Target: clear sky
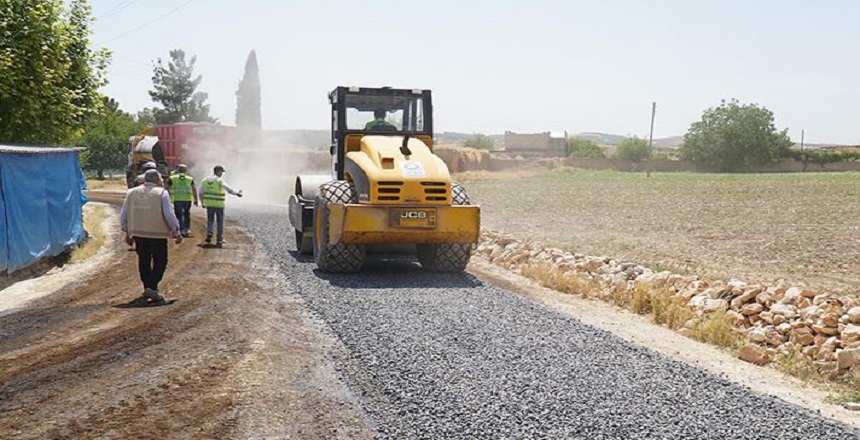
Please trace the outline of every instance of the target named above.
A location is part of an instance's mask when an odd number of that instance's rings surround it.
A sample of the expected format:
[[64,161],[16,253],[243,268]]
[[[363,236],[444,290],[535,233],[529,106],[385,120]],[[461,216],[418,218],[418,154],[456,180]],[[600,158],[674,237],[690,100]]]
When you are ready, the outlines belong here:
[[256,50],[261,73],[263,125],[265,129],[328,128],[327,92],[338,85],[385,86],[433,89],[436,131],[484,132],[595,131],[626,135],[648,136],[652,101],[657,101],[656,138],[683,134],[705,109],[730,98],[765,106],[775,113],[777,128],[786,128],[797,143],[804,129],[807,142],[860,144],[860,91],[859,82],[860,2],[853,0],[734,0],[470,1],[352,0],[90,0],[96,17],[94,44],[114,51],[105,93],[119,101],[122,109],[132,112],[154,105],[148,96],[153,61],[178,47],[197,57],[195,71],[204,77],[199,90],[209,93],[212,114],[224,124],[234,124],[235,92],[249,51]]

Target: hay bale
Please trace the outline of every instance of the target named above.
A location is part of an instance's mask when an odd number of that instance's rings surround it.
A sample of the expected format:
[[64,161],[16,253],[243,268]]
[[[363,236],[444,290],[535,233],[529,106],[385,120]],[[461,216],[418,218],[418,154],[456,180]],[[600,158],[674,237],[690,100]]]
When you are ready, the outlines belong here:
[[490,156],[489,151],[483,150],[479,150],[452,145],[443,145],[435,147],[434,152],[446,163],[451,173],[460,173],[468,171],[474,171],[489,170]]

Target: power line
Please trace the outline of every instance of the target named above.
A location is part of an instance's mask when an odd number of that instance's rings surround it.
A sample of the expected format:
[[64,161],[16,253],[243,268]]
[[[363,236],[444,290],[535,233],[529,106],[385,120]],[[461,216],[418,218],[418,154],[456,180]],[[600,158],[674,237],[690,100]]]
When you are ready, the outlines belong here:
[[122,34],[116,36],[104,41],[98,43],[100,44],[104,44],[118,39],[140,30],[157,21],[170,15],[175,12],[187,5],[195,1],[196,0],[188,0],[171,10],[131,30]]
[[126,66],[140,70],[151,70],[153,66],[151,62],[146,62],[139,59],[134,59],[114,54],[112,54],[111,59],[111,65],[122,64]]
[[138,0],[124,0],[113,8],[105,13],[101,18],[107,18],[117,14],[121,12],[130,6]]

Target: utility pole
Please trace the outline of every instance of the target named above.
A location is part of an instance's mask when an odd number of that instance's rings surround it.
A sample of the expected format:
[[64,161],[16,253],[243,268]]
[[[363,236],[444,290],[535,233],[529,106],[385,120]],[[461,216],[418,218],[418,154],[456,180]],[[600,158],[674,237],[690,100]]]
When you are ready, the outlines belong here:
[[805,131],[806,130],[802,130],[801,135],[801,139],[800,150],[803,151],[804,149]]
[[653,134],[655,117],[656,109],[656,102],[652,102],[652,111],[651,122],[649,138],[649,150],[653,149],[652,148],[653,142]]
[[651,123],[649,137],[649,142],[648,157],[646,160],[646,177],[650,177],[651,168],[650,163],[651,155],[653,151],[653,135],[654,125],[656,110],[656,102],[652,102],[652,108]]

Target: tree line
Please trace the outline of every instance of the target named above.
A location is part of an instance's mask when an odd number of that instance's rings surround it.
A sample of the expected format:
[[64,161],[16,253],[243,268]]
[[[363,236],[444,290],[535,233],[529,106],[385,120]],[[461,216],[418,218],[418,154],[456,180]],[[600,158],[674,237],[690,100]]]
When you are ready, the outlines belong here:
[[[822,165],[835,162],[860,160],[860,151],[799,151],[794,149],[786,129],[778,130],[774,123],[774,115],[768,108],[754,104],[743,104],[734,98],[704,111],[700,120],[691,124],[677,153],[678,159],[690,161],[705,168],[718,172],[742,172],[754,170],[764,164],[786,158],[802,161],[805,169],[811,164]],[[618,143],[612,158],[628,160],[638,164],[653,160],[669,160],[669,155],[665,152],[654,151],[647,140],[633,136]],[[567,140],[567,156],[574,158],[606,158],[603,148],[591,140],[572,137]],[[466,147],[492,149],[494,144],[487,136],[477,134],[465,142]]]

